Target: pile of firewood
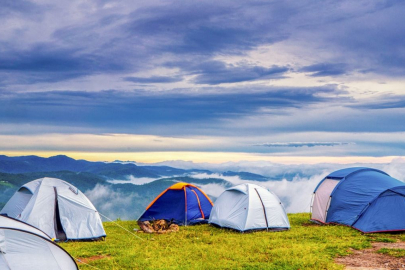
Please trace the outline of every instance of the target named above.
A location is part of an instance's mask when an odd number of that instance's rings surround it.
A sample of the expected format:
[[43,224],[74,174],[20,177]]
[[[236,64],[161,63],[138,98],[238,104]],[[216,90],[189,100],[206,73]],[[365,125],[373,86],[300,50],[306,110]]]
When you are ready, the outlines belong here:
[[162,220],[142,221],[138,221],[138,224],[140,228],[143,232],[150,233],[158,233],[160,234],[179,231],[179,226],[176,224],[167,221],[162,219]]

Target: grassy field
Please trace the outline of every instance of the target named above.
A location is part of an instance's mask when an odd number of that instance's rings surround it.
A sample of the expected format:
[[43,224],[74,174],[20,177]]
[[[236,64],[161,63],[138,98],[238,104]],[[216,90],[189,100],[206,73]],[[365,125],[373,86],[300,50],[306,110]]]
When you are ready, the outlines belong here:
[[[111,222],[105,222],[104,225],[108,236],[105,241],[95,242],[71,242],[59,244],[74,257],[85,262],[90,265],[79,263],[79,269],[243,269],[342,269],[343,267],[334,263],[333,259],[337,256],[349,255],[351,249],[362,249],[370,247],[370,241],[396,241],[395,238],[403,238],[403,235],[387,235],[377,234],[365,235],[351,228],[343,226],[319,226],[308,221],[310,214],[290,214],[291,230],[280,232],[266,232],[240,233],[207,225],[181,227],[179,232],[167,234],[151,234],[137,233],[144,241],[137,238]],[[122,226],[131,231],[138,227],[135,221],[116,221]]]

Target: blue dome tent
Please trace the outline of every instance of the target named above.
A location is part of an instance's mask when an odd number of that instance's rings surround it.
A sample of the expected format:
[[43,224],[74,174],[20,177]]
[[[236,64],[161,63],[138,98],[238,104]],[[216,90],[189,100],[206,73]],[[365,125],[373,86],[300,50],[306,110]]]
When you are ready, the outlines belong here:
[[146,209],[146,210],[139,219],[139,221],[146,221],[164,219],[180,225],[190,225],[198,223],[207,223],[213,204],[207,195],[195,185],[180,182],[173,185],[165,190],[152,201]]
[[336,223],[351,226],[363,232],[376,232],[405,230],[405,190],[405,184],[382,171],[370,168],[355,167],[336,171],[328,175],[319,183],[314,192],[311,208],[312,215],[311,220],[322,223]]
[[405,230],[405,186],[399,186],[387,190],[378,195],[362,212],[357,220],[352,226],[359,230],[367,233],[377,232],[401,231]]

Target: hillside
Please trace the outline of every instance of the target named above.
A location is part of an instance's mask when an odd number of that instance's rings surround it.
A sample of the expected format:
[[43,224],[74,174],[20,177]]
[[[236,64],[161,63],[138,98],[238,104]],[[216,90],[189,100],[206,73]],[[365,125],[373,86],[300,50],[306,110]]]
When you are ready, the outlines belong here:
[[127,183],[113,184],[109,182],[102,177],[95,174],[83,172],[58,171],[52,172],[41,172],[14,174],[4,173],[0,173],[0,210],[21,185],[33,180],[45,177],[52,177],[61,179],[71,183],[85,193],[100,212],[112,218],[131,219],[136,219],[144,210],[147,205],[159,194],[165,189],[179,181],[191,183],[198,185],[215,183],[227,187],[231,187],[230,183],[222,179],[214,178],[198,179],[188,176],[172,177],[160,178],[148,183],[136,185],[131,183]]
[[[138,177],[150,177],[154,178],[163,175],[167,175],[168,170],[166,167],[160,168],[159,167],[153,168],[144,168],[131,163],[122,164],[118,163],[92,162],[84,160],[77,160],[63,155],[53,156],[54,157],[45,158],[34,156],[26,156],[14,157],[0,156],[0,171],[7,173],[19,173],[42,172],[64,171],[81,172],[87,172],[110,178],[131,175]],[[170,175],[185,173],[184,170],[176,170],[173,168]]]
[[[125,269],[290,269],[340,269],[344,267],[334,262],[335,258],[348,255],[359,250],[371,247],[371,242],[392,242],[405,240],[402,234],[375,234],[365,235],[351,228],[343,226],[321,226],[309,222],[309,213],[302,214],[290,214],[291,230],[282,232],[268,232],[240,233],[207,225],[181,227],[179,232],[167,234],[152,235],[141,233],[136,233],[142,240],[130,234],[111,222],[104,223],[105,228],[108,236],[105,241],[97,242],[71,242],[59,244],[73,256],[90,265],[79,263],[80,269]],[[130,231],[138,227],[135,221],[116,221]],[[390,254],[396,256],[404,254],[395,249],[389,250],[381,248],[375,252]],[[381,255],[386,257],[396,259],[387,255]]]
[[[144,210],[147,205],[159,194],[168,187],[179,181],[202,185],[215,184],[223,188],[233,186],[225,178],[229,176],[238,177],[243,180],[264,181],[273,181],[261,175],[242,171],[238,172],[228,171],[221,174],[215,174],[209,170],[193,169],[182,169],[166,166],[140,166],[127,162],[120,163],[92,162],[84,160],[78,160],[62,155],[45,158],[34,156],[11,157],[0,155],[0,210],[21,185],[38,178],[49,177],[59,178],[72,184],[84,192],[100,212],[114,219],[118,218],[125,219],[136,219]],[[204,174],[204,179],[199,178],[198,174]],[[216,197],[208,194],[212,199]]]
[[[64,155],[59,155],[46,158],[35,156],[29,156],[9,157],[4,155],[0,155],[0,172],[14,174],[38,172],[52,172],[61,171],[82,172],[91,173],[106,179],[114,179],[124,178],[130,175],[134,177],[140,177],[155,178],[185,175],[196,173],[204,173],[211,174],[212,172],[208,170],[194,169],[185,170],[166,166],[139,166],[133,163],[107,162],[94,162],[83,160],[76,160]],[[236,172],[230,171],[222,174],[226,176],[239,176],[243,179],[247,180],[266,181],[271,179],[260,175],[247,172]]]
[[45,177],[50,177],[62,179],[66,181],[71,183],[83,191],[89,190],[94,188],[97,184],[108,185],[105,179],[101,177],[94,174],[88,173],[75,172],[67,171],[55,171],[51,172],[42,172],[22,173],[14,174],[8,173],[4,173],[0,172],[0,207],[1,209],[11,196],[17,191],[19,187],[28,182],[37,179]]

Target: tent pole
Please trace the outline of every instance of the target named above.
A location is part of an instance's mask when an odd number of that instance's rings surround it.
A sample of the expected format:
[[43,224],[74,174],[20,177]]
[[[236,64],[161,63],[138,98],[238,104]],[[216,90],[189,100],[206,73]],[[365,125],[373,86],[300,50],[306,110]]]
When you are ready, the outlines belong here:
[[314,192],[311,197],[310,208],[310,220],[312,217],[312,212],[314,200],[315,194],[315,192]]
[[268,223],[266,211],[264,204],[260,195],[257,189],[255,188],[254,188],[261,202],[263,208],[265,220],[266,222],[266,230],[268,231],[269,228]]
[[185,196],[185,226],[187,226],[187,198],[186,187],[183,187]]

